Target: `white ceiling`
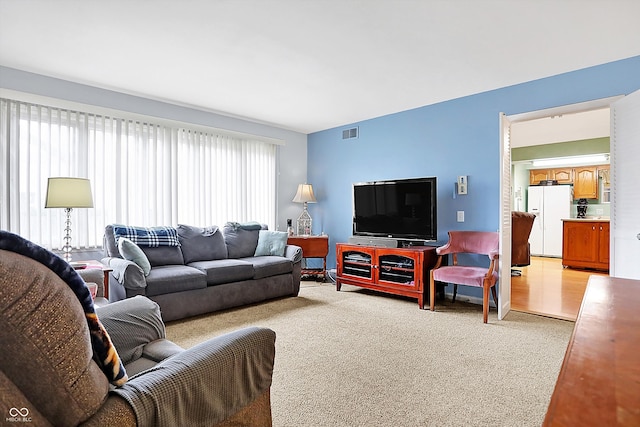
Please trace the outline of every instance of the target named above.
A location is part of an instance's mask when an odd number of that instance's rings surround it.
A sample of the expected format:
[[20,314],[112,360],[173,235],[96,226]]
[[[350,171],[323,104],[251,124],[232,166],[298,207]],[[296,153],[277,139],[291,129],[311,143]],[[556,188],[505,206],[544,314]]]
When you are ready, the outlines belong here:
[[177,0],[0,0],[0,65],[202,109],[308,133],[625,58],[640,55],[639,0]]
[[582,140],[606,137],[610,137],[610,108],[605,108],[571,114],[553,115],[537,119],[512,123],[511,128],[511,144],[512,148]]

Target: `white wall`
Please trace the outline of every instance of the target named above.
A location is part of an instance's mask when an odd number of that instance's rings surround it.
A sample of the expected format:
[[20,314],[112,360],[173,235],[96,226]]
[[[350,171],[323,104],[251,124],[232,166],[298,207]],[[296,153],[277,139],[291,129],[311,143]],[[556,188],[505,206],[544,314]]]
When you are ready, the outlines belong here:
[[188,106],[181,106],[161,101],[72,82],[0,66],[0,88],[46,97],[161,118],[217,128],[259,136],[278,139],[285,142],[278,147],[277,226],[280,230],[286,230],[286,218],[296,218],[300,211],[300,205],[290,202],[295,194],[298,184],[306,181],[307,171],[307,135],[274,126],[196,109]]

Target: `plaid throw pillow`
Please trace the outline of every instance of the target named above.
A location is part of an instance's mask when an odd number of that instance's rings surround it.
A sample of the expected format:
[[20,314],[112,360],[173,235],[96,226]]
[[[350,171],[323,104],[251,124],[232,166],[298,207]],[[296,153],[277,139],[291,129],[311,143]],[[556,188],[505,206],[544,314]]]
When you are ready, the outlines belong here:
[[120,238],[127,238],[139,246],[153,247],[166,246],[180,246],[176,229],[172,227],[161,226],[157,227],[142,227],[118,225],[113,225],[113,232],[117,243]]

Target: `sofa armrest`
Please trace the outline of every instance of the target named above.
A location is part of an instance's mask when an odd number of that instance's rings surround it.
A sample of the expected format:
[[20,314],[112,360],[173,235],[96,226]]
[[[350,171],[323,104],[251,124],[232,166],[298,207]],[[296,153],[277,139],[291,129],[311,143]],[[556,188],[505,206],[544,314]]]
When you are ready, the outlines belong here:
[[302,261],[302,248],[296,245],[292,245],[286,244],[285,249],[284,257],[289,258],[294,264]]
[[116,280],[127,289],[138,290],[146,288],[146,279],[143,270],[134,262],[120,258],[112,257],[106,257],[100,261],[114,270],[111,273]]
[[96,308],[97,315],[110,337],[124,364],[128,363],[141,357],[145,345],[152,342],[166,337],[165,327],[162,320],[158,304],[143,296],[129,298]]
[[166,426],[171,425],[197,425],[205,418],[210,425],[215,425],[229,417],[264,393],[271,386],[275,354],[275,332],[269,329],[253,327],[233,332],[204,342],[169,358],[150,369],[132,378],[122,386],[112,391],[128,401],[135,410],[138,425]]

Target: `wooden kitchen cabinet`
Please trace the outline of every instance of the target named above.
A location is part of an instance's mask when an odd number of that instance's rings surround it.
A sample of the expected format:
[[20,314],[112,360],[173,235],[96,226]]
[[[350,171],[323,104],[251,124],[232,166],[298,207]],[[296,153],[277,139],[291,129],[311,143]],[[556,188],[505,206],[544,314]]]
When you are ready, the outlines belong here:
[[609,271],[609,243],[610,225],[608,221],[590,220],[563,220],[563,243],[562,264],[566,267],[596,269]]
[[574,168],[574,199],[586,198],[587,199],[598,199],[598,166],[586,166],[584,167],[578,167]]
[[573,168],[555,168],[550,170],[551,180],[557,180],[558,184],[569,184],[573,183]]
[[599,251],[598,260],[602,263],[606,264],[606,269],[609,269],[610,240],[610,222],[601,222],[599,226]]
[[551,179],[549,173],[549,169],[532,169],[528,172],[530,172],[530,185],[536,185],[540,184],[541,181],[545,181],[546,180]]
[[551,169],[530,169],[530,185],[538,185],[541,181],[550,180],[556,180],[560,184],[573,184],[573,168],[553,168]]

